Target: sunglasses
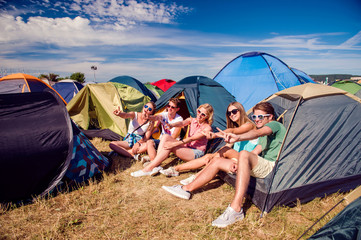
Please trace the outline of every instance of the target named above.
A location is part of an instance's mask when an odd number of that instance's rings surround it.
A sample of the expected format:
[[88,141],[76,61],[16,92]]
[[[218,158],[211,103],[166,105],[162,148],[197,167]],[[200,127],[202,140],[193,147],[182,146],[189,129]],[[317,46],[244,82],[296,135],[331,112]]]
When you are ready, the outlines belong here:
[[230,116],[232,115],[230,114],[235,114],[240,110],[236,109],[234,109],[230,111],[227,111],[227,115]]
[[169,105],[167,105],[167,108],[172,108],[173,109],[177,108],[177,107]]
[[149,110],[147,111],[152,111],[153,109],[147,105],[144,105],[144,108],[147,109]]
[[266,117],[270,116],[270,114],[264,114],[266,115],[259,114],[261,115],[253,115],[251,116],[252,120],[256,120],[258,118],[260,120],[262,120]]
[[197,108],[197,113],[201,115],[200,116],[204,118],[204,117],[208,116],[204,113],[203,113],[198,109]]

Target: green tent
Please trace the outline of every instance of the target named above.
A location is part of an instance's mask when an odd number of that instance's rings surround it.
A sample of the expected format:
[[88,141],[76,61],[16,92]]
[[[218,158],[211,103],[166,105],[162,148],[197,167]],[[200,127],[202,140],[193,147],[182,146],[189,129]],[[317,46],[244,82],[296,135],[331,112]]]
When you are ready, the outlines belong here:
[[149,89],[158,100],[159,98],[164,92],[164,91],[160,89],[160,88],[149,83],[145,83],[144,86]]
[[69,114],[75,123],[83,129],[85,130],[92,129],[109,129],[118,134],[124,137],[126,135],[129,122],[129,120],[121,118],[113,114],[113,111],[119,106],[123,112],[132,112],[130,111],[140,112],[145,104],[150,101],[149,97],[144,95],[134,88],[127,85],[113,82],[106,82],[108,83],[88,84],[68,103],[67,108]]
[[314,235],[313,235],[308,239],[343,239],[347,240],[360,239],[361,237],[361,197],[360,197],[354,201],[349,205],[345,207],[342,211],[323,227],[317,231]]
[[344,80],[340,81],[338,81],[331,85],[333,87],[335,87],[346,91],[350,93],[355,95],[355,94],[361,90],[361,85],[358,84],[352,81]]

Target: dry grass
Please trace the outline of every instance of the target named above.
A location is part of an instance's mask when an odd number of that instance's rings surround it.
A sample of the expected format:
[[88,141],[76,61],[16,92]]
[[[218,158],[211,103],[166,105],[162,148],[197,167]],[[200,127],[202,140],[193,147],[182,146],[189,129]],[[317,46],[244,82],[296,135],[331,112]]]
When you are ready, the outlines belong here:
[[[160,186],[177,184],[180,180],[187,177],[189,173],[182,174],[178,177],[170,178],[163,176],[136,178],[130,177],[130,172],[140,169],[142,165],[128,158],[114,157],[111,171],[105,174],[103,179],[99,181],[93,181],[73,191],[62,193],[54,197],[46,199],[38,199],[32,204],[8,209],[0,208],[0,239],[296,239],[321,216],[345,196],[341,194],[334,194],[323,199],[316,199],[311,202],[297,206],[293,208],[281,207],[275,209],[263,218],[259,219],[260,211],[250,203],[244,220],[224,229],[213,228],[210,224],[227,206],[233,197],[234,189],[217,179],[209,185],[198,191],[189,201],[176,198],[164,192]],[[315,226],[304,239],[312,234],[345,207],[340,205]],[[100,150],[105,153],[109,152],[108,143],[95,138],[92,143]],[[172,164],[170,158],[166,164]]]

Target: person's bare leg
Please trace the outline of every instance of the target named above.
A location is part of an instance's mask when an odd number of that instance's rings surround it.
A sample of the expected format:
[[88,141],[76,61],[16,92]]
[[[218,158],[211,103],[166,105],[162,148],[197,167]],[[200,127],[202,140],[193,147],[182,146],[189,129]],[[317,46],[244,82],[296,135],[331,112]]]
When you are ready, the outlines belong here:
[[[182,164],[175,167],[175,170],[179,172],[180,171],[191,170],[198,169],[207,164],[214,158],[218,157],[227,158],[229,159],[236,158],[238,159],[239,154],[240,153],[235,150],[229,147],[225,146],[220,149],[220,150],[213,154],[207,154],[203,156],[202,157]],[[197,175],[199,174],[198,172]]]
[[146,152],[147,150],[147,143],[142,143],[138,149],[136,154],[140,154]]
[[155,142],[152,140],[148,140],[147,143],[147,152],[151,162],[152,161],[153,161],[156,156],[157,152],[156,153]]
[[197,169],[201,167],[206,165],[213,157],[213,154],[206,154],[200,158],[192,160],[182,164],[175,166],[174,169],[179,172],[180,171],[192,170]]
[[116,152],[123,156],[132,157],[133,155],[128,152],[129,148],[129,144],[128,146],[128,148],[126,148],[125,144],[128,144],[127,142],[123,141],[119,141],[115,142],[111,142],[109,145],[110,148]]
[[149,165],[148,165],[144,168],[143,169],[144,172],[148,172],[152,170],[155,167],[159,166],[169,155],[171,151],[172,150],[168,150],[164,149],[164,147],[167,141],[176,141],[169,135],[164,135],[161,140],[159,145],[157,154],[153,161],[151,161]]
[[243,200],[246,194],[248,187],[250,179],[250,171],[257,165],[258,161],[258,157],[256,154],[248,152],[249,151],[241,151],[239,155],[239,157],[237,169],[237,173],[235,191],[236,189],[235,195],[231,203],[231,207],[236,211],[239,212],[241,209],[243,205]]
[[229,159],[221,158],[215,158],[197,175],[196,179],[189,184],[182,187],[183,189],[184,190],[189,191],[193,191],[203,186],[212,180],[217,174],[220,170],[227,172],[228,172],[230,168],[234,163],[234,161]]

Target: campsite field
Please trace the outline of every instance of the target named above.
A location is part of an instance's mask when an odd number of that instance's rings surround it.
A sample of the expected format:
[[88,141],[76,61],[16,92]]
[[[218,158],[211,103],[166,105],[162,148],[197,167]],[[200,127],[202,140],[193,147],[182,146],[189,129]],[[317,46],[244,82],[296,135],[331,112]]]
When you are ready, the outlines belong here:
[[[179,180],[186,178],[191,173],[184,173],[178,177],[170,178],[160,175],[153,177],[134,178],[130,176],[130,172],[140,169],[141,163],[117,156],[113,158],[114,162],[110,171],[104,174],[104,178],[98,181],[93,181],[75,190],[63,193],[49,199],[38,199],[32,204],[18,207],[0,208],[0,239],[167,239],[296,239],[319,218],[341,200],[346,195],[337,193],[322,199],[316,199],[306,204],[299,204],[295,207],[277,207],[264,217],[260,219],[260,210],[248,201],[246,203],[246,218],[242,221],[232,225],[224,229],[214,228],[210,224],[227,206],[233,197],[234,189],[221,181],[217,179],[197,192],[190,200],[183,200],[172,196],[161,189],[161,185],[171,185],[178,184]],[[340,204],[319,223],[302,239],[306,239],[344,208],[344,204]],[[103,153],[109,152],[108,142],[94,139],[93,144]],[[165,164],[177,164],[171,158]]]

